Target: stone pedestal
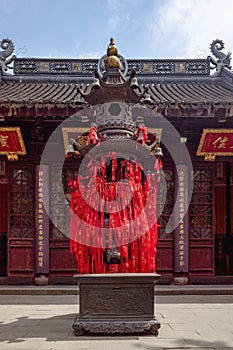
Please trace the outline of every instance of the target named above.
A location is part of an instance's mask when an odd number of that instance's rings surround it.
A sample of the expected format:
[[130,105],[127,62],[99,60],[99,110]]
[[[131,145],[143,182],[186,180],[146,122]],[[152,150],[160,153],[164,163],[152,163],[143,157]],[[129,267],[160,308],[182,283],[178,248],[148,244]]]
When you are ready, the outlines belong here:
[[82,275],[75,275],[74,279],[79,286],[80,290],[80,312],[73,324],[73,328],[77,336],[87,333],[103,333],[107,334],[120,333],[128,334],[133,333],[149,333],[157,336],[160,325],[154,314],[154,286],[160,275],[153,273],[135,273],[129,274],[127,273],[123,274],[104,274]]
[[42,274],[43,275],[37,276],[35,277],[34,280],[35,285],[40,286],[47,286],[49,283],[49,278]]

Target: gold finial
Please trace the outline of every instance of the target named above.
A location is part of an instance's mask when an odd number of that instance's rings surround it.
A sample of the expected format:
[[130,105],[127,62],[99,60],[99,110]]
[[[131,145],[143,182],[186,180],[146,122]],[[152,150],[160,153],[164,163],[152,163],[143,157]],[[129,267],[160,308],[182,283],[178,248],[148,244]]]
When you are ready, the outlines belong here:
[[113,55],[118,56],[118,51],[117,47],[116,47],[114,42],[114,38],[110,38],[110,43],[107,48],[107,56],[109,56]]
[[120,69],[120,61],[118,57],[118,50],[116,46],[115,45],[114,40],[112,37],[110,40],[110,43],[107,48],[107,56],[108,56],[105,62],[105,68],[106,70],[110,68],[116,68]]

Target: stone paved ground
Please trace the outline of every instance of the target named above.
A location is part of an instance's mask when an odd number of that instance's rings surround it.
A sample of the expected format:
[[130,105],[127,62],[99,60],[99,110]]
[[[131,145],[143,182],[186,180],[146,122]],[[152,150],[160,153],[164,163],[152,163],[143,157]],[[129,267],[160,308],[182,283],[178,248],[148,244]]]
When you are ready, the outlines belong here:
[[10,349],[19,350],[47,350],[51,349],[62,350],[77,350],[81,349],[102,350],[166,350],[170,349],[177,350],[195,349],[202,350],[233,350],[233,295],[202,295],[156,296],[155,314],[161,323],[161,328],[158,337],[150,336],[91,336],[75,337],[71,327],[78,310],[78,296],[72,295],[55,295],[51,296],[41,295],[0,295],[0,350]]

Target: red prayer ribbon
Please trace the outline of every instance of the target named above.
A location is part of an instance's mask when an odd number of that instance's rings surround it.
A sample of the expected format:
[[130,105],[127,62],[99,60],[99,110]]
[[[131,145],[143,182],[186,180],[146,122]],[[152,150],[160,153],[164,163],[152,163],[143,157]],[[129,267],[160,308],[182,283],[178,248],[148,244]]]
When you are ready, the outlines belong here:
[[[83,179],[77,176],[73,180],[69,180],[71,199],[70,242],[70,250],[75,254],[78,265],[78,272],[81,274],[87,273],[144,272],[155,272],[156,248],[158,237],[158,228],[156,216],[156,198],[157,192],[158,176],[148,175],[145,180],[142,175],[142,168],[140,164],[126,160],[122,161],[118,163],[115,151],[108,157],[102,158],[100,163],[90,160],[88,165],[89,175],[84,178],[88,185],[81,184]],[[105,259],[105,248],[98,248],[106,243],[106,238],[110,249],[115,243],[120,253],[120,264],[113,264],[107,265]],[[97,209],[91,208],[81,195],[84,193],[89,203],[95,203],[99,200],[96,194],[96,189],[105,202],[97,203]],[[84,235],[77,222],[77,217],[89,224]],[[154,168],[158,175],[162,165],[161,159],[156,158]],[[109,158],[111,159],[111,181],[107,182],[107,166]],[[106,221],[106,215],[104,212],[106,207],[110,213],[108,215],[108,238],[105,234]],[[128,180],[127,184],[117,187],[117,182],[123,178]],[[129,237],[129,243],[124,245],[122,239],[127,233]],[[122,199],[121,202],[122,207],[119,207],[119,202],[115,200],[117,195]],[[143,210],[148,200],[149,202],[149,210]],[[95,167],[99,168],[99,171],[94,179]],[[130,186],[132,192],[128,191],[126,186]],[[127,225],[134,221],[134,225],[129,226]],[[82,237],[81,244],[79,238]],[[132,198],[130,197],[133,192]]]

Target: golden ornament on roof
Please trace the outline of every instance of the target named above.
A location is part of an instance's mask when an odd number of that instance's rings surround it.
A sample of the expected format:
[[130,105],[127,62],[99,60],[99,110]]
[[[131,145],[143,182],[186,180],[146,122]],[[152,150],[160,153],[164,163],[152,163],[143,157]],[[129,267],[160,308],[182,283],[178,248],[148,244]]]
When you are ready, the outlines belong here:
[[105,62],[105,68],[106,70],[110,68],[115,68],[120,69],[120,61],[118,55],[118,50],[116,46],[115,45],[114,40],[112,37],[110,40],[110,43],[107,48],[107,56],[108,56]]

